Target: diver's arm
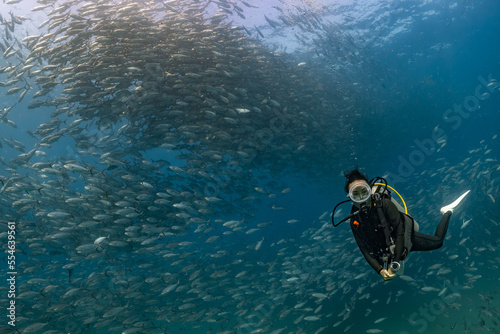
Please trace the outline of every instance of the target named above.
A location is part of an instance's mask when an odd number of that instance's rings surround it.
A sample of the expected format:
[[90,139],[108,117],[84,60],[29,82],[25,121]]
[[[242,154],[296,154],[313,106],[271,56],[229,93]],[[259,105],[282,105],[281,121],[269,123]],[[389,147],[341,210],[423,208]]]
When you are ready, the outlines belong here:
[[397,236],[395,241],[394,262],[399,262],[401,259],[402,254],[404,250],[404,235],[400,236]]
[[357,231],[353,230],[353,234],[360,250],[363,255],[370,266],[378,273],[380,273],[380,272],[383,268],[377,260],[378,259],[374,258],[366,247],[364,247],[365,242],[363,241],[361,236],[358,235]]
[[390,200],[386,200],[386,203],[384,203],[385,212],[387,219],[394,229],[392,233],[394,238],[395,248],[394,253],[394,257],[393,261],[398,262],[400,261],[404,248],[404,223],[402,215],[394,204]]
[[364,248],[360,247],[359,248],[363,255],[370,266],[379,274],[380,274],[380,272],[383,268],[379,262],[371,255],[369,251]]

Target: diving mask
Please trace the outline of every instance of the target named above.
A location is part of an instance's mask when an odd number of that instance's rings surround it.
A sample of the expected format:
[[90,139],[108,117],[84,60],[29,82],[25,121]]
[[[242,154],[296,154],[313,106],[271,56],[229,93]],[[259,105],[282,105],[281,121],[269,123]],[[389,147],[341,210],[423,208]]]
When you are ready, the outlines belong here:
[[361,203],[365,202],[370,199],[371,193],[371,188],[368,184],[364,182],[353,184],[349,190],[349,192],[348,197],[355,203]]

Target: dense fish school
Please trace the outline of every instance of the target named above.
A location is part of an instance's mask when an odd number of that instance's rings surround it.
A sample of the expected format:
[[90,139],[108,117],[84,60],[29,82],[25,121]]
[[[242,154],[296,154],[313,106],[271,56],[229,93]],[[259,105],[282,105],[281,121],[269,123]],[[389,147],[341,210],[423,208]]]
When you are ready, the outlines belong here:
[[[301,195],[284,180],[296,178],[306,183],[323,179],[332,182],[354,149],[354,129],[361,116],[350,112],[369,99],[351,80],[378,65],[356,35],[339,33],[337,25],[324,21],[314,7],[304,5],[275,7],[277,18],[264,17],[262,25],[245,26],[246,14],[259,8],[250,1],[235,0],[163,1],[157,0],[89,1],[39,0],[30,13],[45,18],[27,35],[34,20],[16,12],[18,0],[6,0],[2,4],[0,49],[1,142],[0,173],[1,237],[6,240],[15,221],[16,261],[15,331],[21,333],[286,333],[389,332],[396,323],[403,333],[436,326],[478,333],[500,328],[498,293],[474,291],[478,279],[485,286],[498,286],[498,196],[499,190],[498,137],[486,139],[468,151],[468,159],[455,163],[439,158],[433,170],[421,172],[414,183],[420,193],[406,197],[410,207],[428,208],[427,220],[434,222],[439,206],[456,193],[456,187],[468,187],[470,180],[480,180],[471,191],[486,204],[457,213],[452,220],[461,227],[451,233],[435,264],[430,265],[422,255],[411,257],[404,275],[390,286],[369,273],[347,227],[331,228],[329,206],[313,214],[315,221],[306,222],[286,214],[286,205]],[[279,44],[268,46],[264,39],[285,37],[291,31],[302,52],[288,54]],[[407,305],[413,299],[423,304],[393,318],[380,310],[391,305]],[[439,314],[448,320],[444,323],[426,318],[425,310],[446,306]],[[381,90],[391,73],[376,73],[372,90]],[[466,232],[480,216],[487,227],[468,237]],[[0,286],[3,311],[9,306],[7,283]],[[264,206],[279,219],[262,219],[255,212]],[[13,329],[3,313],[0,333],[10,333]],[[436,189],[425,185],[429,180],[441,183],[439,190],[444,199],[436,197]],[[25,112],[28,126],[18,124],[14,113]],[[5,241],[2,266],[7,266],[8,246]],[[295,235],[277,231],[300,227]],[[369,327],[355,328],[360,316]],[[491,78],[492,96],[499,85]],[[476,244],[475,237],[494,241]],[[364,119],[376,120],[377,110]],[[434,196],[435,204],[424,201]]]

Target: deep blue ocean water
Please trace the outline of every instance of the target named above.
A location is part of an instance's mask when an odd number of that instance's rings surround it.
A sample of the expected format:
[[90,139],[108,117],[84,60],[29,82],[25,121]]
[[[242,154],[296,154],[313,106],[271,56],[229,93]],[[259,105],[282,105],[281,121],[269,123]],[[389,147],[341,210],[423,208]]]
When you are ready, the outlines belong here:
[[[233,1],[226,21],[246,28],[254,46],[276,56],[276,65],[267,60],[266,69],[280,68],[285,77],[261,78],[269,87],[261,87],[250,79],[241,79],[240,85],[256,97],[219,104],[226,109],[253,106],[264,109],[263,113],[220,124],[208,118],[198,118],[198,109],[172,120],[169,131],[175,132],[181,125],[212,126],[200,131],[206,139],[221,129],[231,133],[232,139],[189,141],[186,137],[170,146],[146,132],[160,122],[159,111],[151,123],[141,123],[140,112],[149,113],[131,99],[115,108],[132,108],[140,115],[125,114],[121,117],[103,105],[101,113],[83,120],[81,134],[90,134],[88,140],[66,131],[54,144],[38,146],[45,135],[30,136],[41,124],[60,119],[59,131],[82,115],[53,115],[55,106],[32,107],[34,88],[18,103],[18,94],[6,95],[11,86],[0,87],[0,109],[13,107],[0,124],[2,240],[7,251],[8,221],[16,221],[16,267],[5,271],[0,300],[4,314],[1,326],[4,333],[479,333],[499,332],[499,202],[500,46],[500,4],[496,1],[402,1],[337,4],[314,2],[247,2]],[[401,194],[423,233],[432,234],[441,217],[439,209],[470,189],[467,199],[452,217],[444,246],[438,250],[410,254],[402,276],[385,283],[362,258],[347,224],[334,228],[330,222],[332,208],[345,198],[343,172],[358,167],[370,177],[382,176]],[[52,8],[31,12],[36,3],[1,3],[3,45],[17,48],[26,35],[47,34],[46,28],[37,28]],[[266,130],[270,138],[260,138],[257,156],[244,161],[227,143],[255,139],[248,134]],[[265,98],[278,100],[285,123],[283,128],[266,118]],[[0,59],[0,68],[24,62],[29,51],[24,45],[16,56]],[[231,90],[234,76],[214,82],[208,77],[197,78],[203,84]],[[7,37],[10,13],[28,18],[16,26],[15,39]],[[16,299],[9,297],[8,273],[16,269]],[[60,174],[50,174],[32,166],[38,162],[50,162]],[[23,164],[11,161],[34,148],[39,152]],[[15,299],[16,326],[9,323],[7,306]],[[293,122],[304,119],[294,105],[313,121],[306,130]],[[24,73],[21,86],[35,86],[36,74]],[[176,79],[188,89],[194,84],[184,72]],[[50,92],[47,99],[64,96],[61,83]],[[126,219],[117,210],[123,206],[138,214]],[[215,1],[206,7],[206,20],[218,10]],[[169,188],[183,194],[168,193],[169,204],[157,204]],[[86,172],[69,171],[68,162],[86,167]],[[19,199],[33,199],[28,208],[12,204]],[[195,48],[183,50],[183,32],[179,32],[178,47],[189,55]],[[351,206],[345,203],[336,219],[346,216]],[[23,151],[7,145],[14,140],[25,144]],[[69,216],[55,219],[47,215],[61,210]],[[0,82],[11,81],[15,74],[1,73]],[[105,161],[108,155],[124,162],[117,166]],[[80,204],[67,204],[67,198],[85,198]],[[229,221],[241,221],[236,229],[223,225]],[[107,190],[101,193],[89,190],[89,184]],[[166,110],[179,108],[180,96]],[[194,65],[209,58],[192,56]],[[8,253],[2,255],[2,266],[7,269]],[[245,18],[236,15],[235,5],[242,8]],[[189,154],[200,156],[200,162],[190,162]],[[88,252],[76,247],[96,244]],[[135,181],[124,181],[122,175],[135,176]],[[136,49],[146,53],[153,44]],[[218,152],[220,159],[211,157],[210,150]],[[166,101],[154,100],[162,109]],[[51,63],[44,58],[37,67]],[[86,228],[79,224],[98,221]],[[220,0],[219,9],[230,3]],[[78,102],[66,104],[76,110]],[[263,16],[277,23],[274,28]],[[111,77],[112,67],[102,76]],[[214,43],[217,52],[225,49]]]

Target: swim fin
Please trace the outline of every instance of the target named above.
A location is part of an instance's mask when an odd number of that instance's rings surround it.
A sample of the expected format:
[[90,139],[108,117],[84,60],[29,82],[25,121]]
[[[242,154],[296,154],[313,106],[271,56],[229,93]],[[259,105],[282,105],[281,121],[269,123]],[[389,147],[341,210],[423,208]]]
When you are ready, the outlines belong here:
[[456,200],[452,203],[441,208],[440,211],[443,215],[444,214],[449,211],[452,213],[455,208],[457,207],[470,191],[469,189],[468,191],[463,194]]

